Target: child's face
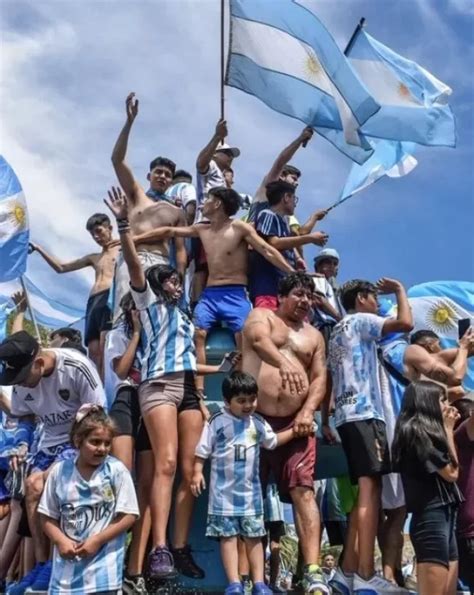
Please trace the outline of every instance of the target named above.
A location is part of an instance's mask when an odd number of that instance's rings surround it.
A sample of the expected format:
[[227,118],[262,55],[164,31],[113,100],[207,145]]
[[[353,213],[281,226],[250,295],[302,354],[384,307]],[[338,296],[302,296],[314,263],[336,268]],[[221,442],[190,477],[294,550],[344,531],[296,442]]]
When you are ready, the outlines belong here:
[[233,397],[227,404],[229,411],[236,417],[241,418],[245,418],[251,415],[255,412],[257,403],[257,395],[250,395],[240,394]]
[[98,427],[89,434],[83,441],[79,447],[80,456],[85,464],[95,467],[99,466],[110,452],[112,443],[112,437],[110,431],[107,429],[102,427]]

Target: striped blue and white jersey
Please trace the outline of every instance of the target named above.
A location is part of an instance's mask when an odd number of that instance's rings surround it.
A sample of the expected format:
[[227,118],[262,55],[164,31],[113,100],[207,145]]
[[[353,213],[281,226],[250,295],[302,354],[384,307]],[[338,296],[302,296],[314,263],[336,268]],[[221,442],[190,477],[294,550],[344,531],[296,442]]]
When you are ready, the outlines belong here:
[[137,308],[140,312],[140,318],[142,325],[141,338],[142,358],[141,381],[159,378],[167,374],[185,371],[196,371],[196,362],[194,342],[194,326],[190,318],[185,311],[173,304],[169,304],[159,301],[147,282],[146,288],[142,291],[130,288]]
[[245,418],[237,418],[226,409],[224,409],[212,416],[205,426],[195,452],[196,456],[205,459],[211,457],[211,468],[208,514],[222,516],[250,516],[263,514],[262,490],[259,475],[259,448],[275,449],[277,445],[277,436],[267,422],[261,417],[255,414]]
[[195,186],[191,183],[187,182],[180,182],[173,185],[166,191],[166,194],[175,204],[177,199],[179,200],[180,206],[184,209],[189,203],[197,201],[197,194]]
[[[54,465],[47,479],[38,509],[40,513],[58,521],[62,532],[70,539],[79,543],[105,530],[119,513],[139,516],[139,509],[131,475],[122,462],[109,455],[88,480],[84,479],[76,467],[76,460],[63,461]],[[54,547],[52,575],[48,593],[55,595],[94,593],[121,589],[122,583],[126,532],[100,547],[95,556],[73,560],[63,559]]]
[[55,366],[53,371],[50,375],[42,377],[37,386],[32,388],[16,386],[12,390],[11,409],[12,415],[17,416],[34,415],[43,425],[43,431],[39,449],[44,450],[68,442],[71,427],[78,409],[85,403],[91,403],[106,407],[105,393],[100,379],[95,367],[87,357],[74,349],[60,348],[56,349],[48,349],[47,352],[53,352],[55,357]]

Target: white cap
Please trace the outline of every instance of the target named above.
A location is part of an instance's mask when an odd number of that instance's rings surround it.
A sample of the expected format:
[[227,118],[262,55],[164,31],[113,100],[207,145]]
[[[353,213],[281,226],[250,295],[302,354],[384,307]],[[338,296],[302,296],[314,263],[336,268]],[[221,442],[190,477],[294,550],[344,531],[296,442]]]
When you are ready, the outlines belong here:
[[231,151],[234,158],[236,158],[240,156],[240,149],[231,146],[223,142],[221,142],[216,148],[216,152],[221,151],[227,150]]

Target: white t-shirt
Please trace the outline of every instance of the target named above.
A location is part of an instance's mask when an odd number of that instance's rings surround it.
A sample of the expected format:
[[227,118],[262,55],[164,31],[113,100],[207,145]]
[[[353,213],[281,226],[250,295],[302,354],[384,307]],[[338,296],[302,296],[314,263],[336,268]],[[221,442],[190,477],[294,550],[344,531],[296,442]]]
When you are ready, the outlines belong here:
[[211,457],[211,473],[209,491],[209,514],[221,516],[250,516],[263,514],[262,490],[259,475],[259,448],[274,449],[277,445],[277,437],[270,425],[261,417],[255,414],[246,418],[237,418],[224,408],[213,416],[205,425],[199,442],[195,451],[196,456],[205,459]]
[[187,182],[181,182],[173,185],[166,191],[166,195],[172,199],[175,203],[177,198],[179,198],[181,202],[181,206],[184,210],[189,203],[197,201],[197,194],[195,186],[191,183]]
[[377,342],[381,337],[385,318],[369,313],[347,314],[333,329],[329,345],[329,355],[328,362],[332,376],[333,388],[335,399],[335,425],[339,426],[348,422],[370,419],[384,420],[380,379],[380,366],[377,354]]
[[69,442],[69,433],[77,411],[82,404],[91,403],[106,407],[105,393],[100,379],[95,367],[87,357],[74,349],[59,348],[45,350],[54,353],[56,360],[55,368],[50,375],[42,378],[36,387],[32,388],[15,386],[12,392],[11,409],[13,416],[35,415],[43,425],[43,433],[39,448],[43,450],[65,443]]
[[226,187],[224,175],[214,160],[211,160],[207,171],[203,174],[197,171],[197,206],[196,210],[195,223],[202,221],[202,207],[205,196],[211,188]]
[[[40,513],[58,521],[62,532],[71,539],[79,543],[107,528],[119,513],[139,515],[138,505],[132,479],[127,469],[119,460],[109,456],[94,472],[89,480],[84,479],[77,469],[75,460],[62,461],[54,465],[47,479],[38,509]],[[61,557],[54,547],[52,577],[48,592],[55,595],[93,593],[118,590],[122,588],[123,565],[126,533],[125,532],[101,547],[95,556],[74,560],[68,560]]]

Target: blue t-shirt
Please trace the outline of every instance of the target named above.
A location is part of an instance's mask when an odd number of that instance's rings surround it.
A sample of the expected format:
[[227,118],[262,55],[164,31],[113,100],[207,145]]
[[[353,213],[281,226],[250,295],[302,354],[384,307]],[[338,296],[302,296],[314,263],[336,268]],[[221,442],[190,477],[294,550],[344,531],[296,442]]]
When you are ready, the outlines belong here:
[[[280,279],[286,275],[286,273],[277,268],[256,251],[252,251],[250,257],[250,293],[252,300],[257,297],[266,295],[277,296],[278,292],[278,286]],[[272,237],[289,237],[293,235],[286,219],[270,209],[264,209],[257,216],[255,227],[258,234],[265,240]],[[296,263],[295,253],[293,249],[289,249],[281,251],[283,256],[291,266],[295,267]]]

